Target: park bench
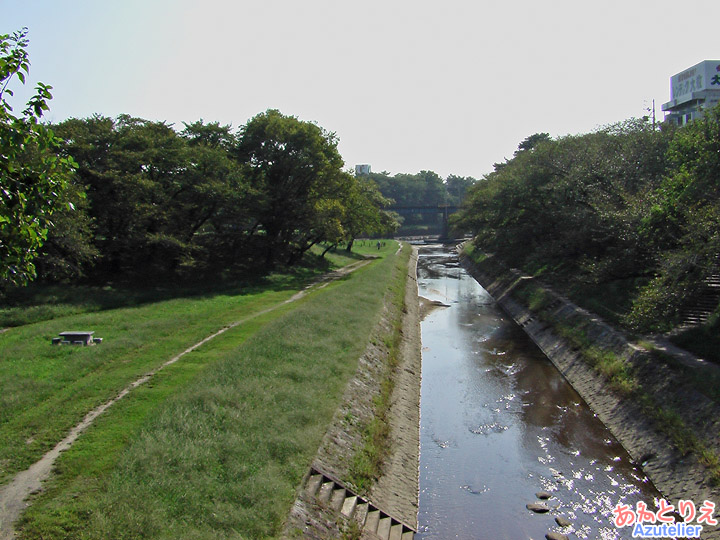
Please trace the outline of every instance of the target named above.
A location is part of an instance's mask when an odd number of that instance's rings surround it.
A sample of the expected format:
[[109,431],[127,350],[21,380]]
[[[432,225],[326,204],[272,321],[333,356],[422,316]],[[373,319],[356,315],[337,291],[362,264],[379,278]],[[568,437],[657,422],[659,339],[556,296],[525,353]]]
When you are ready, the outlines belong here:
[[85,346],[103,342],[101,338],[93,338],[94,331],[67,331],[59,333],[59,338],[52,338],[52,345],[64,344],[85,345]]

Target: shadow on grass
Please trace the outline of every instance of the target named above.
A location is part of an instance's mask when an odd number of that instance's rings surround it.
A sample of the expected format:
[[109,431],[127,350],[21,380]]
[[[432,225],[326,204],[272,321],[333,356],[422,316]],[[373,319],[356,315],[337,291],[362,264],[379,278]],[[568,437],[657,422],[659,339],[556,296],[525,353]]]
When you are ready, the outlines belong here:
[[[200,280],[182,280],[171,278],[160,283],[147,280],[128,280],[100,285],[94,284],[54,284],[32,283],[26,287],[7,291],[0,305],[0,328],[15,327],[66,316],[130,307],[183,298],[211,298],[219,295],[237,296],[267,291],[276,291],[298,289],[319,276],[333,269],[333,262],[310,253],[301,263],[293,267],[278,268],[270,272],[263,273],[246,271],[216,275]],[[344,258],[361,260],[367,258],[357,253],[343,254]]]
[[709,322],[704,325],[687,329],[672,337],[670,339],[674,344],[685,349],[706,360],[720,365],[720,316],[715,315]]

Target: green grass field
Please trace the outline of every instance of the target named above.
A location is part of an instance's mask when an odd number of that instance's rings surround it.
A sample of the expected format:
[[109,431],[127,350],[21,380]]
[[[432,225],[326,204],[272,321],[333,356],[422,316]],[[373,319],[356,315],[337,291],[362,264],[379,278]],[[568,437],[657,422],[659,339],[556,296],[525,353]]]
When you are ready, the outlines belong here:
[[[210,298],[201,300],[177,299],[135,308],[126,308],[53,320],[17,328],[0,336],[2,359],[0,363],[0,479],[25,468],[51,447],[90,410],[110,398],[138,377],[225,325],[288,298],[293,290],[281,290],[249,295]],[[89,329],[104,338],[104,344],[93,347],[52,346],[49,341],[62,330]]]
[[[384,258],[294,304],[287,304],[226,332],[167,368],[104,413],[56,463],[56,473],[22,519],[22,538],[255,538],[276,536],[294,496],[294,491],[318,445],[374,325],[394,272],[396,282],[405,276],[396,270],[395,243],[389,241],[379,252],[373,243],[355,250]],[[128,383],[224,325],[283,302],[298,286],[278,277],[252,292],[195,296],[143,303],[137,306],[86,312],[26,325],[0,335],[0,411],[0,455],[3,481],[36,460],[91,408],[112,396]],[[97,347],[51,347],[49,338],[67,328],[91,328],[106,341]],[[351,261],[341,250],[328,256],[336,265]]]

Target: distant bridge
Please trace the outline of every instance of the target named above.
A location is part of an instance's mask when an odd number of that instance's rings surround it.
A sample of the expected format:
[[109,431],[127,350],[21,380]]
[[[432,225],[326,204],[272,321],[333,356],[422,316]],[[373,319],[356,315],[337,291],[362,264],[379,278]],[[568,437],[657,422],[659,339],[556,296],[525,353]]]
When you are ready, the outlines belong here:
[[447,216],[459,210],[461,207],[454,205],[441,205],[413,206],[393,205],[386,208],[386,210],[393,211],[401,215],[419,214],[442,213]]
[[431,214],[443,214],[443,230],[440,239],[449,238],[448,216],[456,212],[461,208],[458,205],[419,205],[415,206],[393,205],[384,209],[395,212],[400,215]]

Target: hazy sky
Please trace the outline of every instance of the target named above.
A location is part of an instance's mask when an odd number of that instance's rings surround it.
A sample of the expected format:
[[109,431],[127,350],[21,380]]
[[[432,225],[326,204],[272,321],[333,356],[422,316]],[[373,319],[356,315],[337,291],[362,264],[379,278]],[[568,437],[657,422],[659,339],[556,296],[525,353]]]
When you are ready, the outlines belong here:
[[720,59],[720,1],[608,0],[591,2],[580,0],[427,1],[361,0],[0,0],[0,34],[29,27],[32,84],[39,80],[54,87],[49,120],[58,121],[72,117],[129,115],[174,123],[176,127],[200,119],[238,126],[269,107],[316,123],[339,136],[339,148],[347,166],[370,162],[373,171],[414,173],[427,168],[438,173],[480,177],[513,152],[524,137],[540,131],[556,136],[589,132],[600,126],[645,114],[655,98],[658,118],[664,117],[659,106],[669,100],[669,76],[706,59]]

